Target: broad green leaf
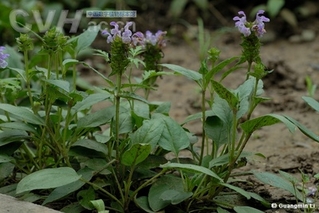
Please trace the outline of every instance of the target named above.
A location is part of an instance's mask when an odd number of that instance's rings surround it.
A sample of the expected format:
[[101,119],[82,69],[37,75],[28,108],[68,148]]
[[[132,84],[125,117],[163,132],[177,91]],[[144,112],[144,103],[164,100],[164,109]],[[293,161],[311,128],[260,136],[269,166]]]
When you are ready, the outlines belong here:
[[161,64],[161,66],[165,67],[184,76],[193,80],[197,82],[202,79],[202,75],[199,73],[195,71],[187,69],[177,65],[171,64]]
[[[120,112],[119,119],[119,134],[123,134],[132,132],[133,128],[133,119],[130,112],[128,111],[122,111],[124,112]],[[114,122],[113,124],[115,124]]]
[[164,128],[163,123],[158,119],[153,119],[149,120],[146,120],[144,121],[142,126],[139,128],[132,134],[130,136],[132,143],[135,144],[141,143],[144,144],[149,144],[151,145],[151,149],[154,150],[158,144],[158,143],[160,140],[161,139]]
[[0,147],[13,142],[21,141],[25,139],[29,139],[31,137],[26,133],[28,132],[17,130],[7,130],[0,133]]
[[237,94],[239,101],[239,108],[236,116],[237,118],[238,119],[245,115],[249,108],[250,104],[250,98],[252,94],[253,90],[255,86],[256,79],[251,77],[238,87],[235,91],[236,95]]
[[253,171],[254,176],[259,180],[265,184],[268,184],[278,188],[283,189],[289,192],[293,195],[297,197],[300,201],[303,201],[303,195],[297,190],[297,186],[293,186],[293,184],[287,180],[277,175],[267,172],[265,172]]
[[16,118],[22,121],[33,124],[40,125],[44,125],[44,120],[40,117],[39,116],[34,114],[31,110],[27,109],[27,108],[15,106],[8,104],[3,103],[1,104],[0,105],[0,109],[1,109],[8,112],[9,113],[15,115]]
[[[70,183],[66,185],[61,186],[53,190],[49,195],[43,202],[42,205],[58,200],[81,188],[82,186],[86,184],[85,182],[81,180],[77,180],[77,181]],[[93,173],[94,171],[86,167],[77,172],[81,177],[87,181],[91,181],[89,180],[93,177]]]
[[228,142],[230,137],[229,130],[231,127],[228,122],[226,124],[217,116],[209,116],[211,117],[207,117],[206,122],[205,120],[204,128],[207,136],[214,141],[217,145],[219,147],[224,144]]
[[108,154],[107,148],[106,148],[105,144],[100,143],[93,140],[87,139],[80,139],[71,146],[74,147],[82,147],[88,149],[94,150],[95,151],[100,152],[106,155],[107,154]]
[[244,130],[246,134],[251,134],[256,130],[262,128],[260,127],[269,126],[280,122],[280,120],[270,115],[266,115],[254,119],[248,120],[240,125],[243,130]]
[[190,145],[190,141],[188,137],[188,136],[183,128],[171,118],[167,116],[159,114],[154,114],[153,118],[151,119],[157,119],[161,122],[163,126],[163,130],[162,132],[158,132],[158,134],[161,134],[160,140],[159,140],[158,144],[164,149],[168,151],[172,151],[177,157],[179,152],[179,151],[186,148]]
[[151,118],[150,117],[150,112],[149,105],[143,102],[139,101],[135,101],[134,104],[134,109],[133,109],[135,114],[140,117],[147,119]]
[[88,47],[92,44],[96,37],[99,32],[100,31],[93,26],[90,26],[87,30],[78,36],[76,37],[77,41],[76,48],[75,46],[75,51],[78,53]]
[[134,166],[140,163],[146,159],[150,153],[151,151],[151,145],[149,144],[134,144],[131,148],[124,152],[121,159],[122,164],[126,165],[127,166]]
[[215,91],[222,99],[226,100],[228,104],[229,104],[232,109],[237,109],[237,105],[239,101],[237,97],[230,91],[221,84],[215,81],[212,81],[211,83]]
[[89,109],[91,107],[95,104],[105,100],[109,98],[110,98],[110,94],[106,93],[95,93],[97,94],[92,94],[87,96],[86,98],[81,101],[76,103],[76,104],[71,108],[77,112],[83,110]]
[[8,162],[4,163],[0,163],[0,182],[1,182],[5,179],[9,177],[12,173],[15,167],[16,166],[12,163]]
[[223,99],[217,95],[215,95],[214,102],[212,109],[213,115],[216,116],[223,121],[224,126],[222,127],[226,128],[228,133],[226,134],[230,135],[231,133],[232,126],[233,122],[233,115],[234,117],[232,110],[229,105],[225,99]]
[[61,89],[63,94],[68,94],[70,91],[70,83],[68,81],[60,80],[54,80],[50,79],[45,81],[47,82],[51,85],[60,89]]
[[75,172],[72,168],[66,167],[61,167],[59,168],[53,168],[45,169],[38,171],[37,171],[26,176],[18,183],[16,191],[17,194],[38,189],[45,189],[54,188],[66,185],[76,181],[80,179],[82,177]]
[[78,129],[92,127],[97,127],[107,123],[113,118],[115,111],[115,107],[113,106],[105,108],[104,108],[100,110],[93,113],[91,113],[83,117],[82,117],[78,120],[77,127]]
[[305,126],[294,119],[288,116],[283,116],[292,123],[304,134],[308,137],[316,141],[317,142],[319,142],[319,136],[314,133]]
[[16,130],[20,130],[33,133],[36,134],[37,134],[37,131],[36,130],[32,125],[28,124],[18,121],[14,122],[2,123],[0,123],[0,128],[6,128]]
[[192,196],[192,192],[181,192],[177,190],[173,190],[167,190],[162,193],[160,197],[161,200],[166,201],[170,201],[171,204],[176,205],[180,203],[188,198]]
[[302,99],[310,106],[315,110],[318,112],[319,112],[319,102],[315,100],[315,99],[311,97],[303,96]]
[[142,209],[146,212],[149,213],[154,213],[156,212],[152,211],[149,205],[148,198],[147,196],[140,196],[142,197],[137,197],[139,198],[135,199],[135,203]]
[[[184,188],[182,179],[178,177],[170,175],[167,175],[160,177],[157,181],[153,183],[149,191],[148,198],[148,202],[151,209],[155,212],[165,208],[167,206],[171,204],[175,201],[175,197],[184,197],[184,200],[191,196],[193,194],[192,193],[184,191]],[[166,199],[163,195],[165,193],[169,193],[166,191],[172,191],[170,190],[174,190],[174,196],[171,196],[171,200]],[[183,200],[177,199],[181,202]]]
[[234,208],[235,212],[238,213],[263,213],[263,211],[261,211],[252,207],[246,206],[237,206],[235,207]]
[[171,102],[164,102],[164,103],[157,105],[159,106],[155,109],[154,113],[165,114],[163,115],[168,115],[171,108]]
[[205,167],[192,164],[188,164],[172,163],[167,163],[165,164],[160,166],[161,168],[172,169],[179,169],[196,173],[202,173],[210,176],[215,178],[220,181],[223,182],[223,180],[215,173],[211,170]]
[[9,162],[13,160],[15,159],[7,155],[1,154],[0,155],[0,164],[3,163]]
[[270,17],[272,18],[276,16],[276,14],[277,16],[280,10],[284,5],[285,4],[285,0],[268,0],[267,3],[267,12],[268,12]]

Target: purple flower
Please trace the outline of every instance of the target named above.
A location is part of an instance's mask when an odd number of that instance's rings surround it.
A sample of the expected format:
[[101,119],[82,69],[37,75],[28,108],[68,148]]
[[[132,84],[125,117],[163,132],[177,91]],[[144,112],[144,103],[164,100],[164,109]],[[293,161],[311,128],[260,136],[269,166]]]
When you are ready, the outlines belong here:
[[113,29],[110,30],[110,33],[108,30],[104,30],[102,31],[102,35],[106,35],[107,37],[107,43],[110,43],[114,41],[114,40],[117,36],[121,38],[123,42],[124,43],[129,44],[131,41],[132,31],[128,28],[134,23],[130,22],[127,22],[123,29],[119,29],[119,25],[115,22],[111,22],[110,25],[113,26]]
[[264,12],[264,10],[259,10],[256,15],[255,26],[254,24],[253,29],[255,29],[257,33],[257,36],[260,37],[267,31],[264,28],[265,25],[264,22],[269,22],[270,20],[270,19],[262,15]]
[[140,32],[137,32],[133,34],[132,37],[132,42],[134,46],[140,45],[143,46],[145,42],[144,43],[145,39],[144,34]]
[[242,34],[246,37],[250,35],[252,31],[255,31],[257,37],[262,37],[263,35],[266,31],[264,28],[265,26],[264,22],[268,22],[271,20],[270,19],[262,15],[264,12],[264,10],[259,10],[256,15],[256,19],[253,23],[247,22],[245,13],[242,11],[240,11],[238,12],[239,16],[235,16],[233,19],[235,22],[236,20],[235,25]]
[[239,11],[238,14],[241,16],[235,16],[233,19],[235,22],[236,20],[235,25],[242,34],[247,37],[248,36],[252,33],[251,32],[250,28],[245,25],[248,25],[248,22],[247,22],[245,13],[243,11]]
[[164,32],[160,30],[158,31],[154,34],[153,35],[150,31],[146,31],[145,36],[145,43],[149,43],[153,45],[154,46],[159,45],[157,46],[162,47],[166,46],[166,40],[164,40],[164,36],[166,35],[166,32]]
[[5,48],[4,46],[0,46],[0,66],[1,68],[5,68],[8,64],[7,61],[5,61],[9,56],[10,55],[2,52],[6,49]]

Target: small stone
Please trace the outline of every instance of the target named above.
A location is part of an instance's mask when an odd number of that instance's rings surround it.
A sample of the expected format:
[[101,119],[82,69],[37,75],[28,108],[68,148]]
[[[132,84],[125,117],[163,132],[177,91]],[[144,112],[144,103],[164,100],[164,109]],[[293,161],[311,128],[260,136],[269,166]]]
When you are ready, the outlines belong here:
[[301,34],[301,37],[302,41],[308,41],[306,42],[312,41],[314,40],[316,35],[314,31],[312,30],[303,30]]
[[292,35],[294,36],[290,36],[288,40],[290,41],[288,42],[294,43],[298,43],[302,41],[302,37],[299,35]]

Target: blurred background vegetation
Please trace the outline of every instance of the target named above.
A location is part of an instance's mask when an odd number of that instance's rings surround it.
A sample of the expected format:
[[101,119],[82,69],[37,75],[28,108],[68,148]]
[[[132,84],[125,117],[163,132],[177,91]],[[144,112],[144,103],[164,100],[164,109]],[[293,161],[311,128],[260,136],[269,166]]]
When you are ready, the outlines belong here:
[[[212,1],[206,0],[165,0],[161,1],[149,0],[60,0],[51,1],[46,0],[42,1],[36,0],[2,0],[0,3],[0,45],[6,44],[13,45],[16,37],[20,34],[13,29],[10,23],[10,11],[17,9],[22,9],[28,13],[29,17],[18,16],[17,21],[23,24],[32,24],[32,29],[35,33],[38,30],[32,13],[33,10],[38,10],[42,16],[42,20],[46,20],[47,15],[50,10],[56,10],[53,25],[57,23],[61,10],[69,10],[68,18],[73,18],[76,10],[83,9],[83,14],[80,25],[80,29],[87,29],[89,22],[93,20],[85,17],[85,10],[115,10],[137,10],[137,18],[133,20],[136,24],[137,30],[141,31],[150,30],[154,31],[160,29],[166,30],[175,37],[181,38],[184,31],[189,29],[192,26],[197,26],[198,22],[198,18],[201,18],[206,29],[215,30],[234,26],[232,18],[236,15],[239,10],[244,10],[246,14],[250,14],[249,20],[254,20],[254,15],[258,9],[264,9],[268,17],[270,17],[273,30],[281,36],[286,37],[298,32],[304,28],[311,28],[317,33],[318,27],[308,20],[318,20],[319,14],[319,2],[316,0],[257,0],[253,1],[247,0],[227,0],[216,0]],[[95,21],[112,21],[109,17]],[[70,24],[64,24],[65,32],[70,28]],[[80,34],[83,30],[78,31]]]

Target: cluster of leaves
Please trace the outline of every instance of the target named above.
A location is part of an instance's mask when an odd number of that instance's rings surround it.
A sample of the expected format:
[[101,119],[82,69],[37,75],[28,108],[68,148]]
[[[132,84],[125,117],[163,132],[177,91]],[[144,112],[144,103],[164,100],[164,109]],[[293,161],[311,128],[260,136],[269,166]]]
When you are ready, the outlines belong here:
[[[0,182],[2,186],[0,192],[18,196],[30,201],[41,201],[46,204],[66,198],[70,200],[71,204],[63,208],[63,212],[80,212],[86,209],[97,209],[101,213],[106,209],[118,212],[127,212],[140,208],[147,212],[157,212],[163,209],[171,211],[208,211],[227,212],[229,208],[237,212],[262,212],[249,206],[237,206],[224,200],[231,199],[230,190],[248,199],[258,200],[267,207],[270,204],[257,194],[243,190],[235,185],[239,174],[233,174],[234,169],[244,166],[252,154],[244,152],[244,148],[254,131],[262,127],[282,122],[293,132],[297,127],[308,136],[319,142],[318,137],[292,118],[285,116],[272,114],[251,118],[252,112],[259,103],[268,99],[262,96],[263,90],[262,77],[265,73],[262,67],[256,66],[254,71],[248,71],[246,80],[236,89],[232,90],[222,85],[223,80],[234,71],[240,68],[243,62],[242,57],[233,57],[223,61],[219,61],[219,50],[212,48],[197,72],[169,63],[160,66],[173,71],[145,70],[141,78],[130,79],[132,66],[139,67],[145,63],[139,57],[143,57],[143,50],[139,47],[131,47],[126,55],[130,68],[130,72],[112,72],[116,77],[116,83],[89,65],[76,59],[77,55],[91,44],[99,31],[89,30],[74,38],[69,38],[51,28],[40,40],[43,44],[42,49],[30,59],[28,53],[33,47],[28,35],[21,35],[18,42],[24,57],[24,64],[21,63],[21,57],[10,57],[8,68],[1,71],[0,90]],[[202,112],[189,116],[181,125],[169,116],[170,102],[159,103],[147,101],[148,91],[153,88],[153,79],[161,75],[182,75],[196,82],[201,90],[201,98]],[[93,87],[86,91],[79,91],[76,87],[77,78],[76,63],[89,67],[109,84],[106,88]],[[294,189],[291,182],[266,173],[252,172],[255,176],[263,181],[284,189],[296,195],[299,200],[304,199]],[[197,139],[184,125],[199,118],[202,122],[201,150],[196,150],[194,145]],[[91,111],[93,105],[107,100],[109,106],[94,112]],[[179,157],[182,150],[188,150],[191,154],[190,158]],[[96,51],[109,62],[109,55],[102,51]],[[136,94],[136,90],[145,89],[145,97]],[[165,156],[170,153],[176,157],[169,162]],[[9,47],[10,55],[20,56]],[[127,82],[121,83],[123,77],[127,77]],[[221,78],[217,80],[216,73],[220,74]]]

